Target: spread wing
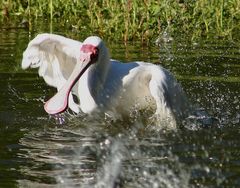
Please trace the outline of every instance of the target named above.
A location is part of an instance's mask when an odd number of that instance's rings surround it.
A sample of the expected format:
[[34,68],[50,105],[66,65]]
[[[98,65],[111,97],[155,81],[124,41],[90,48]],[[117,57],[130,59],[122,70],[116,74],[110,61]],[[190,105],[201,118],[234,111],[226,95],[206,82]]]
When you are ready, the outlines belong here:
[[[33,40],[29,42],[27,49],[23,52],[22,69],[33,68],[38,68],[39,76],[43,77],[43,78],[47,84],[56,88],[60,90],[71,74],[79,57],[79,53],[82,43],[78,41],[74,40],[61,36],[53,34],[38,34]],[[79,110],[78,105],[74,103],[72,95],[69,98],[69,107],[78,114]],[[74,93],[75,88],[71,91]]]

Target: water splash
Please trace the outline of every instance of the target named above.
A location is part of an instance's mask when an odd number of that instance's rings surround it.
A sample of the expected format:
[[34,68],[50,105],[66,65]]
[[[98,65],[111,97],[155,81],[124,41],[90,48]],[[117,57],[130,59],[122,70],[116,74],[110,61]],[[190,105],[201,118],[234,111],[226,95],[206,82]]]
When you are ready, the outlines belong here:
[[[33,132],[29,132],[20,142],[24,147],[21,151],[20,157],[30,160],[32,165],[21,169],[22,173],[34,179],[35,178],[40,179],[43,184],[55,185],[59,187],[82,187],[86,188],[91,187],[99,188],[102,187],[106,188],[123,187],[170,187],[187,187],[189,180],[189,174],[184,166],[179,162],[178,158],[170,151],[166,142],[165,138],[155,137],[148,137],[148,131],[143,134],[141,133],[143,126],[140,122],[136,122],[132,127],[127,130],[118,130],[117,134],[109,128],[103,127],[99,124],[95,125],[89,125],[89,121],[85,120],[88,126],[88,131],[85,126],[80,124],[76,127],[75,122],[68,122],[68,125],[54,128],[48,128],[43,131]],[[19,186],[26,186],[27,182],[19,180]],[[35,171],[36,167],[42,172]],[[42,181],[46,177],[48,181]]]

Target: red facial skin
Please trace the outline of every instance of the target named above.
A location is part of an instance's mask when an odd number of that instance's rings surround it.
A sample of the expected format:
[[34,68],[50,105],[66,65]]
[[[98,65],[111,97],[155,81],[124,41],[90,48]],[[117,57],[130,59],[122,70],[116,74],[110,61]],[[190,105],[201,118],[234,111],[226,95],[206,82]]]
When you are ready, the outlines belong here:
[[82,45],[82,46],[80,50],[81,51],[84,53],[90,53],[90,57],[91,61],[94,61],[91,63],[94,63],[97,59],[99,51],[99,50],[96,46],[89,44],[86,44]]

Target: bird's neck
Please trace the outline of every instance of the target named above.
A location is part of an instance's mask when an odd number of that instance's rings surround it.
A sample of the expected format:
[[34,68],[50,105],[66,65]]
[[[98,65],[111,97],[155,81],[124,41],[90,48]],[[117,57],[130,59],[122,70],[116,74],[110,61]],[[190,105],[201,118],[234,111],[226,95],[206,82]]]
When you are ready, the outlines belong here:
[[103,92],[104,88],[104,85],[109,72],[110,62],[110,60],[108,52],[105,52],[105,54],[101,56],[98,60],[98,62],[90,66],[79,80],[78,87],[78,94],[80,102],[81,110],[85,113],[93,112],[94,110],[100,106],[101,101],[100,97]]
[[100,92],[101,93],[104,88],[104,85],[108,74],[110,63],[110,59],[108,51],[106,51],[100,58],[97,63],[90,67],[88,74],[88,83],[90,90],[90,92],[93,96],[96,99]]

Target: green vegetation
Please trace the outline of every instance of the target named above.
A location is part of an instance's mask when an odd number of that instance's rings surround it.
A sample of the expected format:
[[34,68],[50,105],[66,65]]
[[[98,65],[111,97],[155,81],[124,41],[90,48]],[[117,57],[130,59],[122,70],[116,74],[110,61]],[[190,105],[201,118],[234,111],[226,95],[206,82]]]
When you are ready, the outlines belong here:
[[6,24],[6,20],[10,21],[15,18],[25,20],[30,24],[44,19],[48,19],[50,24],[52,22],[57,22],[68,27],[76,28],[81,31],[84,28],[91,29],[91,31],[95,31],[100,35],[104,35],[110,38],[129,40],[140,39],[144,41],[157,38],[166,32],[172,36],[183,35],[190,36],[191,39],[218,37],[230,39],[239,38],[240,24],[240,0],[140,0],[122,0],[118,1],[112,0],[90,0],[86,1],[74,0],[0,0],[1,15],[1,24]]

